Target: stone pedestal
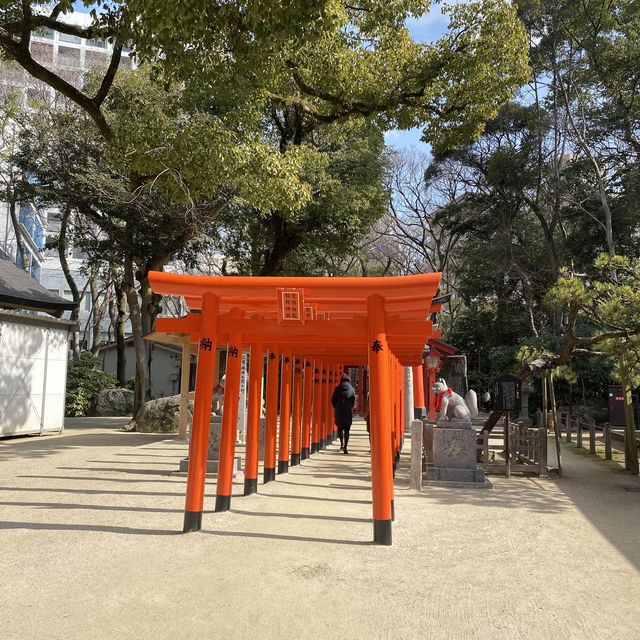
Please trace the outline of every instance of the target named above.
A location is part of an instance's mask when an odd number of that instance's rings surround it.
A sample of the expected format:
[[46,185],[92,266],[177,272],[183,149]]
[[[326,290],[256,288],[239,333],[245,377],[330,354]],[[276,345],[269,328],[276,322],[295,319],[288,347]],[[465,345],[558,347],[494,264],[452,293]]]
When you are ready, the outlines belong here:
[[[221,436],[222,422],[222,417],[213,415],[210,421],[210,429],[206,472],[214,474],[218,472],[219,449]],[[236,472],[242,471],[242,464],[241,457],[237,456],[234,459],[234,478]],[[182,473],[188,471],[189,458],[183,458],[179,464],[179,469]]]
[[488,488],[493,485],[486,479],[484,469],[477,462],[477,434],[470,420],[453,419],[449,421],[439,420],[433,429],[432,442],[432,461],[427,468],[427,481],[423,484],[435,486],[460,486],[478,488]]

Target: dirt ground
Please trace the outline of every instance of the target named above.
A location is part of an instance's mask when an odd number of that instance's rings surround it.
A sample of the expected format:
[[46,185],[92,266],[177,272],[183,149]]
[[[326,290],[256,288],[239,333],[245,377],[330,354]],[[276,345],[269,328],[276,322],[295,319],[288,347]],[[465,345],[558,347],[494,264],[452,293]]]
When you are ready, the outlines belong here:
[[418,494],[408,489],[409,446],[405,450],[396,482],[396,517],[393,547],[373,547],[366,431],[357,423],[347,457],[335,445],[266,486],[259,485],[260,495],[242,497],[242,475],[236,476],[231,513],[214,514],[215,478],[209,478],[202,532],[181,535],[186,477],[175,471],[187,445],[174,437],[119,432],[117,420],[75,422],[62,436],[0,441],[0,640],[97,639],[337,638],[450,639],[634,639],[640,637],[640,480],[621,471],[617,465],[564,449],[565,478],[494,477],[492,490],[429,488]]

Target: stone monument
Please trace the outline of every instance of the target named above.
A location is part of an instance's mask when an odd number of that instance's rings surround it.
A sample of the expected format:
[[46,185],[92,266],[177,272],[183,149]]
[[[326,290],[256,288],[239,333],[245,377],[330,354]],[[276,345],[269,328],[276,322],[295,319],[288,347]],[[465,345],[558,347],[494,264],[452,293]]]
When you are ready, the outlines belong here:
[[528,403],[529,397],[531,390],[531,386],[525,381],[524,381],[521,388],[521,405],[520,412],[517,418],[518,422],[519,422],[526,426],[531,426],[532,422],[529,416],[529,410]]
[[432,463],[427,465],[427,479],[424,485],[447,486],[455,486],[479,488],[491,488],[491,484],[485,477],[484,469],[477,462],[477,434],[470,419],[460,418],[453,418],[449,420],[439,419],[432,431]]

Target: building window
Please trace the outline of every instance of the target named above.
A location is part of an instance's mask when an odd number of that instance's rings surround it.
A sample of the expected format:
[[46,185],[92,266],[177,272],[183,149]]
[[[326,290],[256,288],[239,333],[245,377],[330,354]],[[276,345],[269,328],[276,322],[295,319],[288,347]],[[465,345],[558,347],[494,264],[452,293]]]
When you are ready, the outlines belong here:
[[70,43],[79,44],[81,43],[81,38],[77,36],[64,33],[59,33],[59,41]]
[[58,50],[58,63],[65,65],[70,65],[75,67],[79,66],[80,62],[80,50],[78,49],[68,47],[64,47],[60,46]]
[[86,46],[100,48],[104,49],[105,47],[106,49],[106,41],[103,39],[90,39],[86,41]]

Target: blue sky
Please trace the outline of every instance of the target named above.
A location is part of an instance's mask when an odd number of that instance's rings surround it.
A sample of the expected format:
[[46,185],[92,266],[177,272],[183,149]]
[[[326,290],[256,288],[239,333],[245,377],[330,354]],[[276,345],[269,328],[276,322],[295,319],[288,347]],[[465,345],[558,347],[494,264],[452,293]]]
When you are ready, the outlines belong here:
[[[430,42],[436,40],[445,32],[448,20],[441,12],[441,5],[434,4],[430,13],[420,18],[412,18],[408,20],[407,24],[414,39],[420,42]],[[420,141],[421,129],[411,129],[409,130],[393,130],[385,133],[385,140],[388,145],[398,149],[416,148],[424,152],[429,152],[429,145]],[[73,6],[77,11],[89,12],[82,1],[76,1]]]

